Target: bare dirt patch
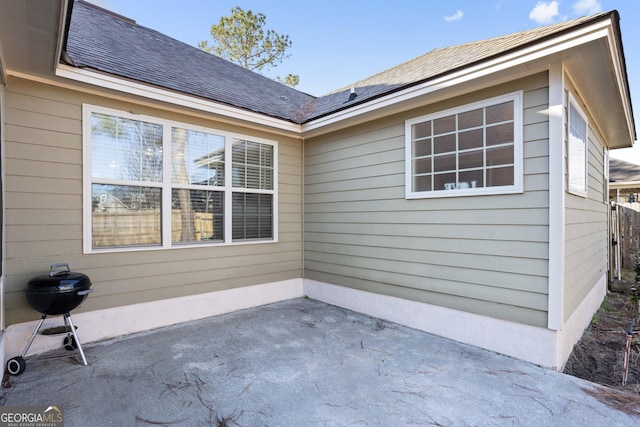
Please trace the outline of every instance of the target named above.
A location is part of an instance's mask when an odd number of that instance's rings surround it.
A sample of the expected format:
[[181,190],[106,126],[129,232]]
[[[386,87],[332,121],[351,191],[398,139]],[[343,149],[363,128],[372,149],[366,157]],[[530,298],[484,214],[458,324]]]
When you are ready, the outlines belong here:
[[[609,387],[592,393],[596,397],[617,408],[640,416],[640,315],[637,302],[632,295],[623,293],[609,292],[580,341],[575,346],[563,372],[567,374]],[[631,341],[627,381],[626,385],[622,385],[627,339],[628,322],[633,322],[633,337]]]

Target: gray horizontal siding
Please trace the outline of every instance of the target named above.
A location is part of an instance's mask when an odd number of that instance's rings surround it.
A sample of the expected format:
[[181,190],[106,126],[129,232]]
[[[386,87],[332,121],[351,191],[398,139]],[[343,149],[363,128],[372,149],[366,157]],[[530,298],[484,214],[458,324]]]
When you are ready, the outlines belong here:
[[[144,107],[18,79],[11,78],[5,92],[5,211],[6,237],[5,303],[7,324],[33,319],[38,316],[25,303],[22,290],[29,278],[48,269],[54,262],[68,262],[73,270],[85,273],[92,279],[94,291],[79,310],[94,310],[302,277],[301,209],[302,192],[300,143],[296,140],[236,126]],[[82,103],[97,105],[275,140],[279,142],[279,242],[242,245],[83,255],[82,250]]]
[[[578,308],[580,304],[607,271],[608,263],[608,247],[609,237],[608,232],[609,216],[608,195],[605,190],[604,173],[604,143],[601,139],[592,117],[588,117],[589,126],[588,135],[587,179],[587,197],[576,196],[565,192],[565,261],[564,284],[564,318],[565,322]],[[564,94],[567,100],[569,89],[575,98],[580,103],[579,94],[571,84],[571,80],[567,79],[568,91]],[[584,112],[588,115],[588,109],[583,107]],[[567,134],[565,128],[565,148]],[[568,113],[565,107],[565,120]]]
[[[410,114],[396,116],[363,125],[341,132],[307,140],[305,147],[305,276],[317,280],[539,326],[546,326],[548,275],[548,119],[544,111],[549,107],[546,74],[540,74],[505,87],[448,101],[446,105],[425,107]],[[524,194],[412,200],[404,199],[404,120],[424,114],[519,89],[524,89]]]
[[589,117],[590,127],[588,133],[588,182],[587,198],[565,193],[565,232],[564,317],[565,322],[578,309],[580,304],[607,271],[609,238],[608,233],[608,196],[605,192],[604,173],[604,144],[600,141],[597,131],[593,126],[593,120]]
[[445,307],[454,307],[458,310],[483,315],[490,313],[495,313],[514,322],[527,323],[546,323],[546,313],[538,310],[527,311],[518,306],[490,301],[485,298],[475,299],[467,296],[461,297],[450,293],[420,292],[413,286],[402,286],[397,284],[395,280],[391,283],[385,283],[377,276],[367,275],[367,271],[354,270],[329,272],[334,266],[323,266],[313,264],[313,275],[315,280],[331,283],[339,276],[341,285],[360,290],[387,295],[392,295],[396,297]]

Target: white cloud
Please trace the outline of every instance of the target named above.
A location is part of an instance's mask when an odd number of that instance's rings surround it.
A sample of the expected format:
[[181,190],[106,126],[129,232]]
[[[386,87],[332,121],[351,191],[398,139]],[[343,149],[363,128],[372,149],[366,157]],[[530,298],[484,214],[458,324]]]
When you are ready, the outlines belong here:
[[539,24],[549,24],[554,22],[554,18],[559,15],[558,9],[559,3],[554,0],[547,3],[539,1],[529,14],[529,18]]
[[450,16],[447,16],[443,17],[444,20],[448,22],[461,20],[464,14],[462,10],[456,10],[458,11],[454,14]]
[[573,10],[575,14],[580,15],[588,15],[595,14],[601,12],[601,3],[597,0],[579,0],[573,4]]

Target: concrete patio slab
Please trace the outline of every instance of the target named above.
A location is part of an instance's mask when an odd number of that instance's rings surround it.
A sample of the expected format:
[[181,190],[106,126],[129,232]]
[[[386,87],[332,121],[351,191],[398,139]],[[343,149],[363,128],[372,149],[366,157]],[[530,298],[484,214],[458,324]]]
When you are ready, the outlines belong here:
[[84,346],[89,366],[80,365],[77,353],[61,350],[27,359],[27,370],[19,376],[9,378],[10,386],[1,391],[3,405],[56,405],[63,410],[65,426],[235,426],[404,426],[408,425],[537,426],[640,425],[640,418],[612,408],[593,397],[588,391],[598,390],[598,385],[506,357],[316,301],[301,298]]

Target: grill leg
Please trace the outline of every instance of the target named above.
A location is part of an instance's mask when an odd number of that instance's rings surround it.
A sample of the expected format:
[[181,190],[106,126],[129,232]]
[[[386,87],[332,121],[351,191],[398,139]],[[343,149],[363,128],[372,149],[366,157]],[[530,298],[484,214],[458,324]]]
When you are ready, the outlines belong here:
[[88,364],[85,357],[81,344],[79,340],[69,312],[66,312],[64,315],[65,322],[66,324],[70,329],[77,345],[77,348],[81,356],[83,364],[86,366]]
[[26,346],[21,355],[24,358],[29,349],[33,342],[43,323],[47,316],[47,314],[42,314],[41,318],[37,326],[29,340]]

